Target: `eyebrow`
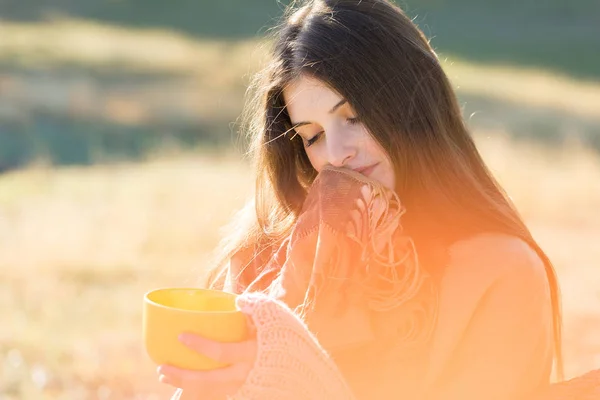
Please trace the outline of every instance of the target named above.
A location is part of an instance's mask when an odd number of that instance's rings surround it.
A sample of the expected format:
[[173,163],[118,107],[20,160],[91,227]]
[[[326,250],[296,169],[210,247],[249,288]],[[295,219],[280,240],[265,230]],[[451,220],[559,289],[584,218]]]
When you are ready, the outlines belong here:
[[[346,99],[342,99],[330,109],[328,113],[331,114],[335,112],[336,110],[348,102],[347,101]],[[292,121],[292,125],[295,129],[296,128],[306,125],[312,124],[312,122],[306,121],[301,121],[303,122],[293,123]]]

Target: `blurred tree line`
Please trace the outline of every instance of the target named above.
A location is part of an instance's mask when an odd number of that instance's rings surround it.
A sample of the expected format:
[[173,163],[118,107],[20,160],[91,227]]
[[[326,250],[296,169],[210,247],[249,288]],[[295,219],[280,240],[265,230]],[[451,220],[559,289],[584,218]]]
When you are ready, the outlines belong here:
[[[543,69],[588,80],[600,80],[600,0],[396,0],[431,39],[437,51],[475,62],[498,63]],[[164,125],[149,124],[125,125],[101,119],[80,119],[47,110],[39,110],[25,122],[0,118],[0,170],[27,164],[41,155],[58,164],[86,164],[102,159],[140,157],[168,142],[187,148],[198,144],[209,146],[228,146],[231,142],[230,124],[238,115],[232,115],[199,122],[177,121]],[[0,2],[0,30],[2,21],[34,23],[57,17],[83,19],[135,29],[157,28],[180,33],[198,39],[238,40],[262,35],[275,24],[289,0],[73,0],[5,0]],[[25,75],[33,71],[25,71],[8,58],[0,58],[0,78],[13,74]],[[551,135],[554,121],[541,121],[548,126]],[[56,74],[69,74],[73,69],[65,68]],[[599,128],[597,122],[585,122],[593,129]],[[0,79],[0,97],[3,92]],[[130,79],[125,75],[119,79]]]
[[[600,1],[593,0],[394,0],[407,12],[432,40],[436,48],[471,60],[496,62],[502,61],[551,69],[582,77],[600,78]],[[0,3],[0,19],[18,21],[38,21],[53,15],[77,17],[137,28],[165,28],[204,38],[210,37],[234,39],[260,35],[275,23],[290,0],[178,0],[172,1],[152,0],[5,0]]]

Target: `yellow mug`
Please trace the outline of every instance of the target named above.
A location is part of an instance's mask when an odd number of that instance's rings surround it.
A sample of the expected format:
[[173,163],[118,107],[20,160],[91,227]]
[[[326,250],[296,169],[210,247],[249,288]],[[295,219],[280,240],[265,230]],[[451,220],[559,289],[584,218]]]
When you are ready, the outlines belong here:
[[236,342],[244,340],[247,336],[246,316],[235,306],[236,295],[222,291],[193,288],[163,288],[150,291],[144,295],[143,318],[143,335],[145,348],[150,358],[157,364],[169,364],[180,368],[194,370],[209,370],[227,366],[199,353],[195,352],[181,343],[177,338],[182,332],[193,333],[214,340],[224,342]]

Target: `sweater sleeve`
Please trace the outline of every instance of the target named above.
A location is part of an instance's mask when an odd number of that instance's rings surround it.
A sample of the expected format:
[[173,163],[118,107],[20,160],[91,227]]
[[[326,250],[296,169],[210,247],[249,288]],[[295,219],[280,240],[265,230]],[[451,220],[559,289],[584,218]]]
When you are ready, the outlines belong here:
[[334,362],[300,318],[291,311],[284,303],[259,293],[244,293],[238,299],[237,305],[245,314],[249,315],[256,329],[257,341],[257,355],[254,366],[239,391],[228,400],[277,400],[281,399],[300,400],[325,399],[330,400],[354,400],[354,396]]
[[538,256],[527,244],[514,237],[491,235],[464,241],[453,248],[451,265],[441,286],[439,319],[431,350],[431,363],[424,398],[430,400],[472,400],[479,399],[502,400],[526,398],[548,382],[552,364],[552,313],[549,287],[544,265]]
[[[256,329],[257,349],[257,356],[253,367],[243,384],[233,396],[228,397],[228,400],[313,400],[317,399],[338,400],[355,400],[354,396],[334,362],[300,318],[289,309],[285,304],[262,293],[244,293],[238,297],[237,304],[242,311],[249,316]],[[186,395],[185,391],[178,388],[170,400],[197,400],[196,395]]]

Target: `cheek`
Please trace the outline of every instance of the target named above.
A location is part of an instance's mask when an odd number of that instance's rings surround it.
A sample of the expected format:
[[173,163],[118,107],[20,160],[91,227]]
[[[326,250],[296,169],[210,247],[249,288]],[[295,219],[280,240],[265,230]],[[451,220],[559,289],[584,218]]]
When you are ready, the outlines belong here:
[[314,146],[307,149],[305,147],[305,151],[308,158],[310,162],[314,169],[318,172],[320,172],[323,167],[326,163],[325,159],[322,156],[318,150],[319,149],[312,148],[316,146],[312,145]]
[[382,148],[376,140],[369,136],[365,144],[366,144],[365,148],[368,152],[371,157],[377,159],[382,160],[386,160],[389,164],[390,158],[388,154],[383,147]]

